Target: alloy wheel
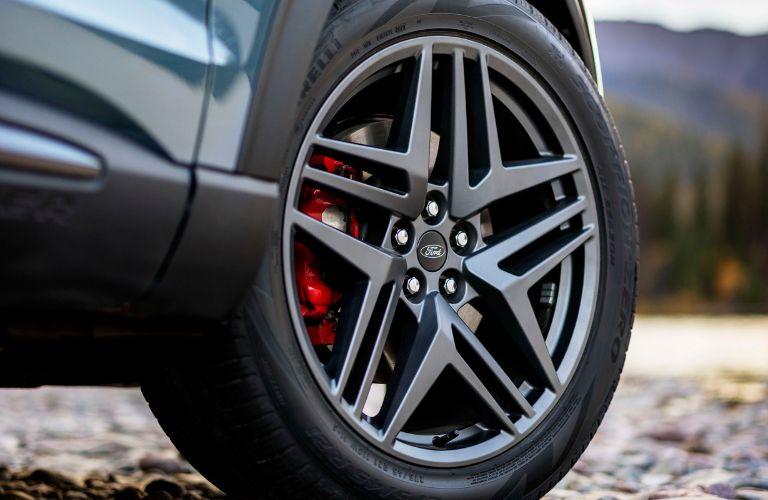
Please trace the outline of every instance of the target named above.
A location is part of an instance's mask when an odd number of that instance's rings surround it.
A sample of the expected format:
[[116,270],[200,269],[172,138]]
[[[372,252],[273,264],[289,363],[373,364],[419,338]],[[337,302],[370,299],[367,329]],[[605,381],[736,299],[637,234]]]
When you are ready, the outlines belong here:
[[[520,442],[555,407],[565,391],[587,344],[597,298],[600,268],[600,234],[588,162],[566,112],[544,83],[516,60],[481,41],[436,34],[399,41],[365,59],[337,84],[317,113],[303,141],[288,188],[283,231],[284,278],[289,306],[302,351],[321,391],[339,414],[377,449],[413,463],[442,467],[468,465],[493,457]],[[313,317],[307,316],[306,283],[298,268],[299,249],[317,262],[318,278],[333,292],[328,309]],[[302,208],[309,188],[336,201],[314,216]],[[310,333],[320,320],[333,328],[333,341],[317,341]]]

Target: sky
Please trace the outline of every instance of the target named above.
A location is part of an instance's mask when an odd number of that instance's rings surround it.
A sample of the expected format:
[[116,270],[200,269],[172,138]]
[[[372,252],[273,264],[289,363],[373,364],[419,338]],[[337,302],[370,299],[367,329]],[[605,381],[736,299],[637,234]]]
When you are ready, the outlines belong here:
[[627,20],[657,23],[674,30],[687,31],[704,28],[712,28],[734,32],[745,35],[768,34],[768,0],[588,0],[594,16],[596,20]]

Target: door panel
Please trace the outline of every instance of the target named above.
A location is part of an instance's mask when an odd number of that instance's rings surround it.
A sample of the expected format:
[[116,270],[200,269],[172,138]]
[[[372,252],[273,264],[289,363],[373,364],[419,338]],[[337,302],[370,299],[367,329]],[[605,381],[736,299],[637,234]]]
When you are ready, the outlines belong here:
[[125,311],[127,305],[151,288],[172,245],[187,205],[192,170],[171,163],[135,144],[90,123],[0,90],[0,311],[34,310],[37,315],[45,310],[66,311]]
[[18,93],[97,123],[131,140],[161,151],[178,163],[191,163],[194,159],[196,143],[205,99],[208,63],[225,64],[233,57],[225,45],[208,37],[206,0],[6,0],[0,4],[0,88]]

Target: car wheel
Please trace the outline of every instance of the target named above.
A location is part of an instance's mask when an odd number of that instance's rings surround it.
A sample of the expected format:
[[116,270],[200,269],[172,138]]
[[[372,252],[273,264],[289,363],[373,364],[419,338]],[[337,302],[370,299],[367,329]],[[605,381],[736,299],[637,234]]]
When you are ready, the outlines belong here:
[[383,497],[410,498],[536,498],[554,486],[585,449],[606,410],[621,373],[634,313],[637,249],[636,218],[628,172],[616,131],[592,79],[572,49],[545,19],[522,0],[470,7],[466,2],[350,1],[329,20],[306,84],[294,147],[281,184],[282,215],[271,235],[269,258],[234,320],[144,383],[144,392],[162,425],[190,462],[226,491],[250,496],[318,498]]

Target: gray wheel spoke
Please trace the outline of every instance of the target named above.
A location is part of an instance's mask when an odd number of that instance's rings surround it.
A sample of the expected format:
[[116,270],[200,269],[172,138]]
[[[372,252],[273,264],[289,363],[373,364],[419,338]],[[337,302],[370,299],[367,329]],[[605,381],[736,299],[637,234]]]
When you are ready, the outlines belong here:
[[561,384],[551,356],[546,346],[545,339],[527,296],[527,291],[523,293],[509,289],[503,295],[503,301],[517,320],[519,326],[522,332],[524,348],[548,388],[557,394],[560,390]]
[[544,257],[520,277],[504,271],[500,268],[501,261],[513,255],[549,232],[583,211],[586,207],[584,199],[580,199],[550,214],[531,226],[487,248],[464,262],[465,269],[477,290],[494,304],[496,311],[503,317],[508,314],[516,319],[521,335],[515,335],[514,339],[534,361],[539,374],[553,392],[559,392],[561,384],[542,332],[527,294],[530,287],[558,265],[561,261],[586,242],[594,234],[594,229],[590,226],[563,242],[558,240],[559,246]]
[[518,431],[510,419],[509,415],[501,407],[491,394],[483,383],[475,373],[463,359],[457,356],[451,364],[459,374],[474,390],[484,403],[499,420],[504,428],[511,434],[517,435]]
[[594,235],[594,226],[588,226],[550,254],[544,259],[526,272],[519,280],[527,286],[530,287],[542,278]]
[[[467,115],[467,91],[465,81],[464,52],[457,48],[453,54],[451,127],[451,212],[455,217],[463,218],[467,217],[499,199],[572,173],[583,167],[581,161],[576,155],[548,156],[523,162],[503,163],[501,153],[489,77],[487,56],[481,54],[479,75],[472,76],[479,79],[478,85],[482,90],[482,107],[472,116]],[[480,121],[479,127],[485,130],[485,156],[488,162],[489,173],[475,185],[470,185],[469,170],[469,141],[467,123],[467,119]],[[537,130],[530,131],[539,149],[544,150],[545,146]],[[521,115],[526,123],[531,125],[527,115]],[[518,114],[523,112],[518,109]]]
[[457,187],[455,191],[456,195],[452,202],[452,208],[454,216],[464,218],[484,208],[497,200],[554,180],[577,171],[581,168],[581,161],[578,157],[571,155],[557,157],[547,157],[528,161],[503,164],[491,168],[490,174],[476,186],[465,186],[463,191]]
[[477,285],[496,313],[502,318],[510,317],[515,319],[519,328],[519,333],[509,321],[503,321],[502,326],[531,362],[538,375],[550,390],[557,393],[561,385],[552,359],[546,345],[543,333],[540,328],[527,295],[527,291],[516,287],[498,288],[493,284],[489,283],[484,285]]
[[480,73],[483,102],[483,108],[482,113],[485,123],[486,136],[488,151],[488,158],[492,172],[502,166],[501,149],[499,143],[499,138],[493,103],[493,97],[491,91],[491,86],[488,68],[487,54],[481,53],[480,60]]
[[451,211],[454,215],[464,207],[456,207],[457,199],[464,197],[469,186],[469,153],[467,119],[467,104],[464,61],[464,50],[456,49],[453,53],[452,80],[451,140],[451,153],[450,157],[451,173],[450,189],[451,193]]
[[392,191],[360,181],[351,179],[331,173],[320,169],[307,166],[305,170],[305,179],[328,187],[350,195],[358,199],[366,201],[397,213],[403,213],[413,208],[409,207],[412,203],[408,194],[404,194]]
[[587,207],[586,200],[580,198],[573,202],[549,212],[524,229],[508,237],[489,246],[466,260],[465,265],[477,271],[486,267],[490,268],[481,272],[486,275],[494,274],[501,261],[513,255],[551,231],[557,228],[574,217],[582,213]]
[[525,416],[530,417],[534,416],[534,410],[517,387],[490,353],[457,315],[456,327],[455,331],[462,337],[498,380],[519,407]]
[[[484,151],[484,158],[492,172],[496,166],[501,166],[502,162],[488,71],[487,58],[483,53],[479,56],[479,75],[476,71],[469,74],[470,78],[474,79],[474,86],[482,92],[480,109],[474,109],[471,117],[467,112],[468,102],[466,80],[467,74],[464,62],[464,50],[456,49],[453,54],[451,128],[451,202],[450,210],[453,216],[461,218],[469,216],[472,212],[481,209],[477,186],[471,186],[469,172],[470,161],[469,156],[469,131],[467,125],[468,119],[477,122],[477,128],[484,131],[482,135]],[[478,186],[484,185],[487,177]]]
[[311,236],[369,277],[373,281],[383,284],[390,282],[403,275],[406,267],[404,259],[396,254],[374,246],[351,236],[344,232],[330,226],[294,209],[292,214],[295,225],[303,230]]
[[369,284],[364,305],[360,312],[352,337],[349,348],[345,354],[345,359],[337,381],[338,394],[343,393],[353,366],[358,356],[359,349],[365,334],[371,334],[375,335],[374,345],[371,356],[365,362],[365,369],[362,380],[353,404],[354,416],[361,417],[366,398],[369,393],[391,326],[399,296],[400,281],[399,280],[389,293],[383,319],[379,325],[372,324],[370,320],[373,309],[378,298],[379,293],[370,293],[374,288],[372,283]]
[[[350,339],[344,352],[344,359],[332,389],[335,396],[341,398],[357,358],[360,347],[366,334],[376,335],[373,355],[367,364],[362,388],[359,392],[355,404],[361,408],[373,377],[392,319],[399,294],[399,290],[405,270],[405,262],[402,257],[366,243],[300,212],[296,211],[294,215],[297,226],[325,244],[369,277],[355,322],[345,323],[346,332],[338,332],[341,337],[346,336]],[[385,286],[395,281],[395,286],[390,288],[383,320],[380,325],[371,325],[371,318],[380,295]]]
[[417,70],[413,74],[412,90],[408,110],[410,116],[404,118],[408,123],[408,145],[404,152],[358,144],[324,137],[319,134],[314,141],[315,145],[337,153],[375,163],[381,168],[388,168],[401,172],[407,180],[407,191],[401,194],[346,179],[340,179],[335,182],[311,168],[305,168],[305,175],[317,181],[359,197],[365,197],[371,201],[400,214],[414,218],[421,212],[427,190],[429,165],[432,87],[432,45],[424,45],[420,51]]
[[388,388],[384,404],[386,411],[382,427],[382,440],[388,443],[393,441],[447,365],[447,359],[451,356],[452,346],[444,335],[440,335],[440,326],[436,308],[432,304],[425,306],[413,344],[404,361],[396,366],[397,374],[397,381],[394,387]]
[[516,193],[575,172],[581,168],[580,158],[570,155],[561,157],[547,157],[537,160],[504,164],[502,168],[494,171],[492,181],[495,189],[500,195]]
[[401,368],[399,382],[392,390],[383,435],[385,441],[391,441],[403,427],[439,376],[447,366],[452,366],[476,393],[488,408],[499,420],[506,431],[513,435],[517,435],[517,430],[511,421],[508,412],[502,408],[475,372],[457,350],[453,334],[458,331],[485,365],[498,379],[526,416],[532,416],[534,412],[517,388],[490,354],[474,336],[457,314],[443,298],[438,295],[432,295],[428,300],[421,319],[414,346]]

